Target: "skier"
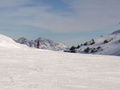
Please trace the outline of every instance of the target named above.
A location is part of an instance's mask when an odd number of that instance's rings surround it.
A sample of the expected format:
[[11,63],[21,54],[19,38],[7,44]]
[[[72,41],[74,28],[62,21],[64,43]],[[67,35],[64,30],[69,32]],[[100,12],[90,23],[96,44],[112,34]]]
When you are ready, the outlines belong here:
[[40,42],[38,40],[37,42],[37,48],[41,47],[40,46]]

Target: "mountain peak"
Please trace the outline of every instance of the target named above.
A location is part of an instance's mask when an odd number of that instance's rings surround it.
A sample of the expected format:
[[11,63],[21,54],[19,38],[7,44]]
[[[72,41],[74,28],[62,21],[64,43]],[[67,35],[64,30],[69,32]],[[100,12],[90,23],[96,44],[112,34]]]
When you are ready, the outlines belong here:
[[120,29],[115,31],[111,34],[119,34],[120,33]]

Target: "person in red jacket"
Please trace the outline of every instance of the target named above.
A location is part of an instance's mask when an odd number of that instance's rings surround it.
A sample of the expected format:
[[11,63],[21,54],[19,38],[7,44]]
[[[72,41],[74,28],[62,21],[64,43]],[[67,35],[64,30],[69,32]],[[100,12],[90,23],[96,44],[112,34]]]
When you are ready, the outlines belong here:
[[41,42],[37,41],[37,48],[40,48],[40,43]]

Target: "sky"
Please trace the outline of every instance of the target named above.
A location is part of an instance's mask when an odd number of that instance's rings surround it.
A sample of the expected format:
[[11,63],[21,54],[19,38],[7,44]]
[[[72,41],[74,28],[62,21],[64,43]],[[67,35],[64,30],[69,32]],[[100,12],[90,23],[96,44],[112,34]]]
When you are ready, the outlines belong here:
[[35,39],[38,37],[42,37],[50,39],[58,42],[62,42],[68,45],[76,45],[88,40],[99,37],[99,36],[108,34],[118,29],[120,29],[120,0],[0,0],[0,34],[4,34],[13,38],[16,39],[20,37],[25,37],[29,39]]

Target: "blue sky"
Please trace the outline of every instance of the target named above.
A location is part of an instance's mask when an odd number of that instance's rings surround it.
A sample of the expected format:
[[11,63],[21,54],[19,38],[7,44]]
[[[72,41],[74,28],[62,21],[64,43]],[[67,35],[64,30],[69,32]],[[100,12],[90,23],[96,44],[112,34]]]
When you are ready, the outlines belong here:
[[120,0],[0,0],[0,33],[3,34],[7,35],[13,38],[17,38],[23,36],[28,38],[29,39],[34,39],[38,37],[50,38],[51,39],[55,41],[62,42],[68,45],[72,45],[74,44],[76,45],[84,41],[89,40],[93,38],[100,37],[98,36],[110,33],[115,30],[120,29],[120,24],[119,26],[120,18],[120,11],[119,13],[120,5]]

